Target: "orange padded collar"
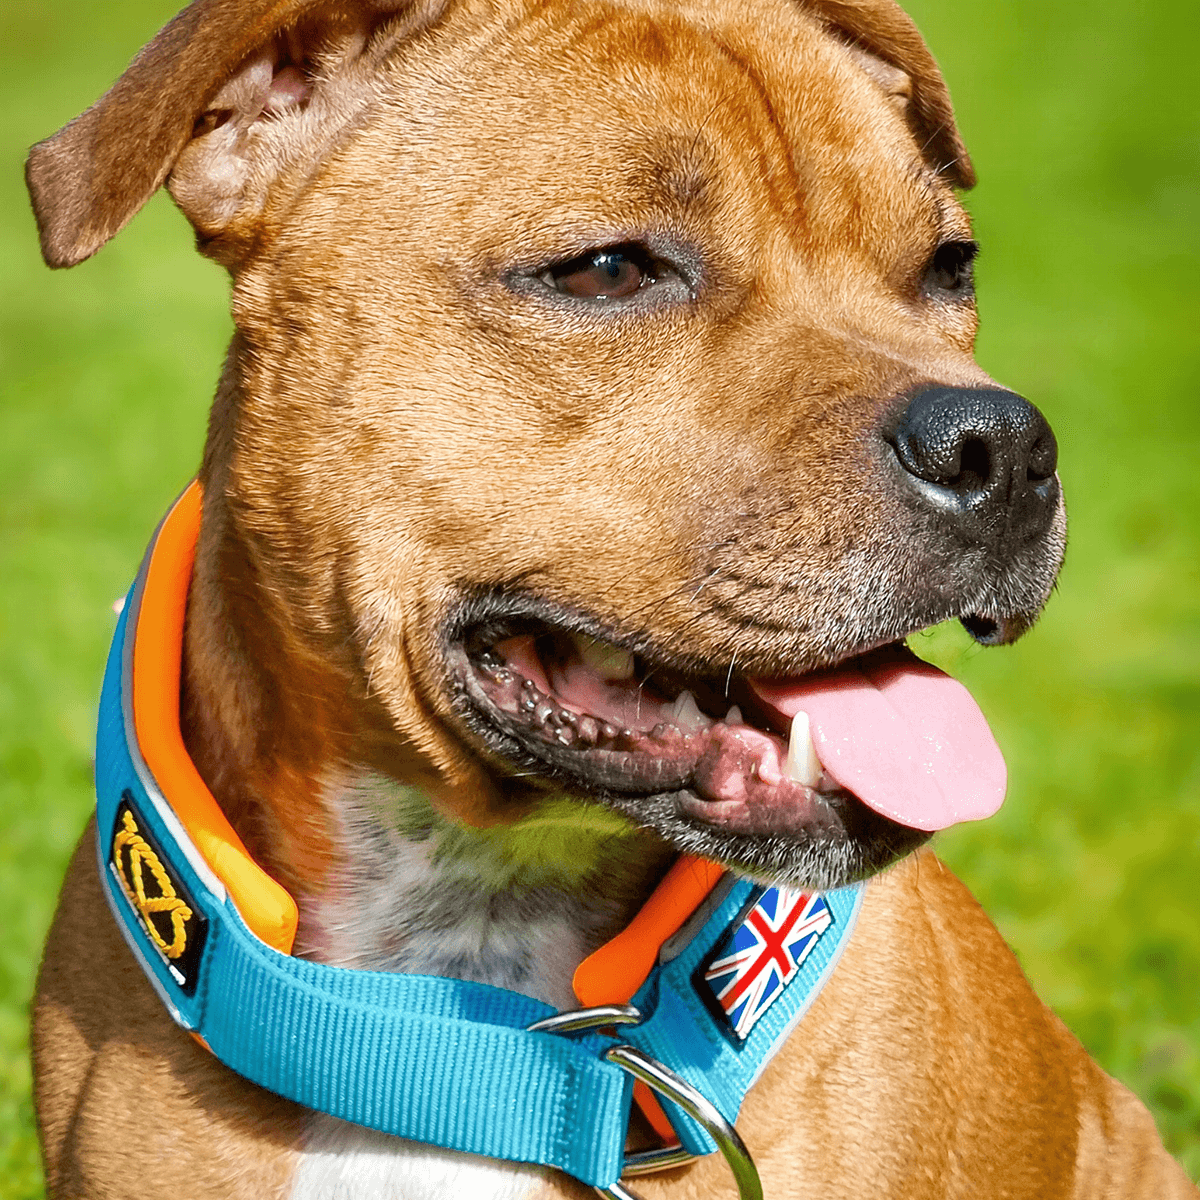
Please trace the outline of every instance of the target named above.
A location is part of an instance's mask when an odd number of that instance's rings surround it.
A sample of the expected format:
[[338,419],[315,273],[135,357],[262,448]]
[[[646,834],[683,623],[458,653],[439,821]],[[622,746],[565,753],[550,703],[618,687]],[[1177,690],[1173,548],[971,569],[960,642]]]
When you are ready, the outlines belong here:
[[132,705],[138,748],[148,768],[201,855],[225,886],[245,924],[265,943],[285,954],[292,953],[298,917],[295,899],[255,863],[199,774],[184,745],[179,721],[182,651],[187,599],[201,517],[202,490],[197,480],[186,489],[163,520],[149,554],[137,608],[129,617],[136,620],[132,677]]

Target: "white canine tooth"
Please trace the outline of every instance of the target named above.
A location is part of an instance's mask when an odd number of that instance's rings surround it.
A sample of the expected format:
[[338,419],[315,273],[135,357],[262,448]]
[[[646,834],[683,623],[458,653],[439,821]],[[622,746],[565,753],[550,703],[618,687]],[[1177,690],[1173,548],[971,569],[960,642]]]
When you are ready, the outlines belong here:
[[822,768],[812,738],[808,713],[801,711],[794,715],[791,725],[784,775],[808,788],[816,788],[822,774]]
[[634,657],[631,653],[611,644],[583,635],[573,635],[573,642],[583,663],[606,681],[621,681],[631,679],[634,674]]
[[744,724],[744,719],[741,710],[737,705],[732,705],[726,713],[724,720],[727,725]]

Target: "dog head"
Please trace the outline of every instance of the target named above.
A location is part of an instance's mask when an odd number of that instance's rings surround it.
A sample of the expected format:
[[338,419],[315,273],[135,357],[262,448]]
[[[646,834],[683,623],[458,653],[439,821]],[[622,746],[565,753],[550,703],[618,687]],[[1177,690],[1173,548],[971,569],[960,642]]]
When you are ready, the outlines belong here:
[[[945,814],[858,796],[828,751],[837,737],[904,754],[871,728],[817,731],[820,761],[788,770],[786,735],[795,712],[845,689],[852,671],[883,684],[926,679],[899,647],[909,633],[957,617],[983,643],[1012,641],[1037,617],[1062,559],[1064,524],[1052,432],[1032,405],[995,385],[974,362],[973,235],[954,190],[974,182],[941,76],[909,19],[888,0],[598,0],[567,4],[514,0],[198,0],[160,34],[102,101],[32,152],[28,173],[48,262],[68,266],[98,249],[165,180],[205,251],[232,271],[235,332],[204,461],[205,517],[189,621],[189,706],[220,744],[207,769],[219,796],[242,789],[301,845],[323,769],[357,761],[421,786],[462,822],[507,821],[550,793],[612,808],[669,842],[760,874],[823,886],[867,873],[923,840]],[[843,708],[832,724],[872,720]]]

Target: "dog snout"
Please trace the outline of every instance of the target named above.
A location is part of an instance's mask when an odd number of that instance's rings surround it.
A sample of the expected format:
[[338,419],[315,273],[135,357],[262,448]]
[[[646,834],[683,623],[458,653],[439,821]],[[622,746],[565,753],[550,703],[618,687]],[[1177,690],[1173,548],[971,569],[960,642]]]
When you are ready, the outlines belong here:
[[885,438],[902,470],[902,478],[925,505],[933,508],[949,521],[954,532],[971,543],[996,548],[1006,543],[1018,544],[1043,535],[1052,523],[1060,499],[1056,473],[1057,445],[1052,429],[1038,409],[1018,394],[1002,389],[931,386],[914,394]]

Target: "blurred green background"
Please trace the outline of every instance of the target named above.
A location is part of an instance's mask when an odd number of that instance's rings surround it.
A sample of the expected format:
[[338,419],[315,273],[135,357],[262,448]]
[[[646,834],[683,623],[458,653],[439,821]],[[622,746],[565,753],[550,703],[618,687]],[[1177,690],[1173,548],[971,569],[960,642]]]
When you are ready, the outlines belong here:
[[[1042,406],[1058,433],[1071,519],[1070,549],[1058,591],[1039,627],[1015,648],[981,652],[945,630],[924,645],[969,683],[992,720],[1011,767],[1011,796],[998,818],[942,836],[939,849],[983,901],[1036,985],[1104,1066],[1147,1100],[1172,1151],[1200,1178],[1200,435],[1197,422],[1200,153],[1192,4],[1117,0],[912,0],[910,7],[944,67],[982,183],[968,199],[982,243],[980,363]],[[161,195],[99,258],[67,273],[42,267],[20,177],[25,149],[92,102],[174,8],[169,0],[0,0],[0,382],[0,1199],[27,1200],[42,1195],[28,1092],[26,1010],[37,958],[66,858],[90,807],[91,728],[114,598],[124,591],[156,519],[197,466],[206,412],[228,330],[223,274],[193,254],[189,229]]]

